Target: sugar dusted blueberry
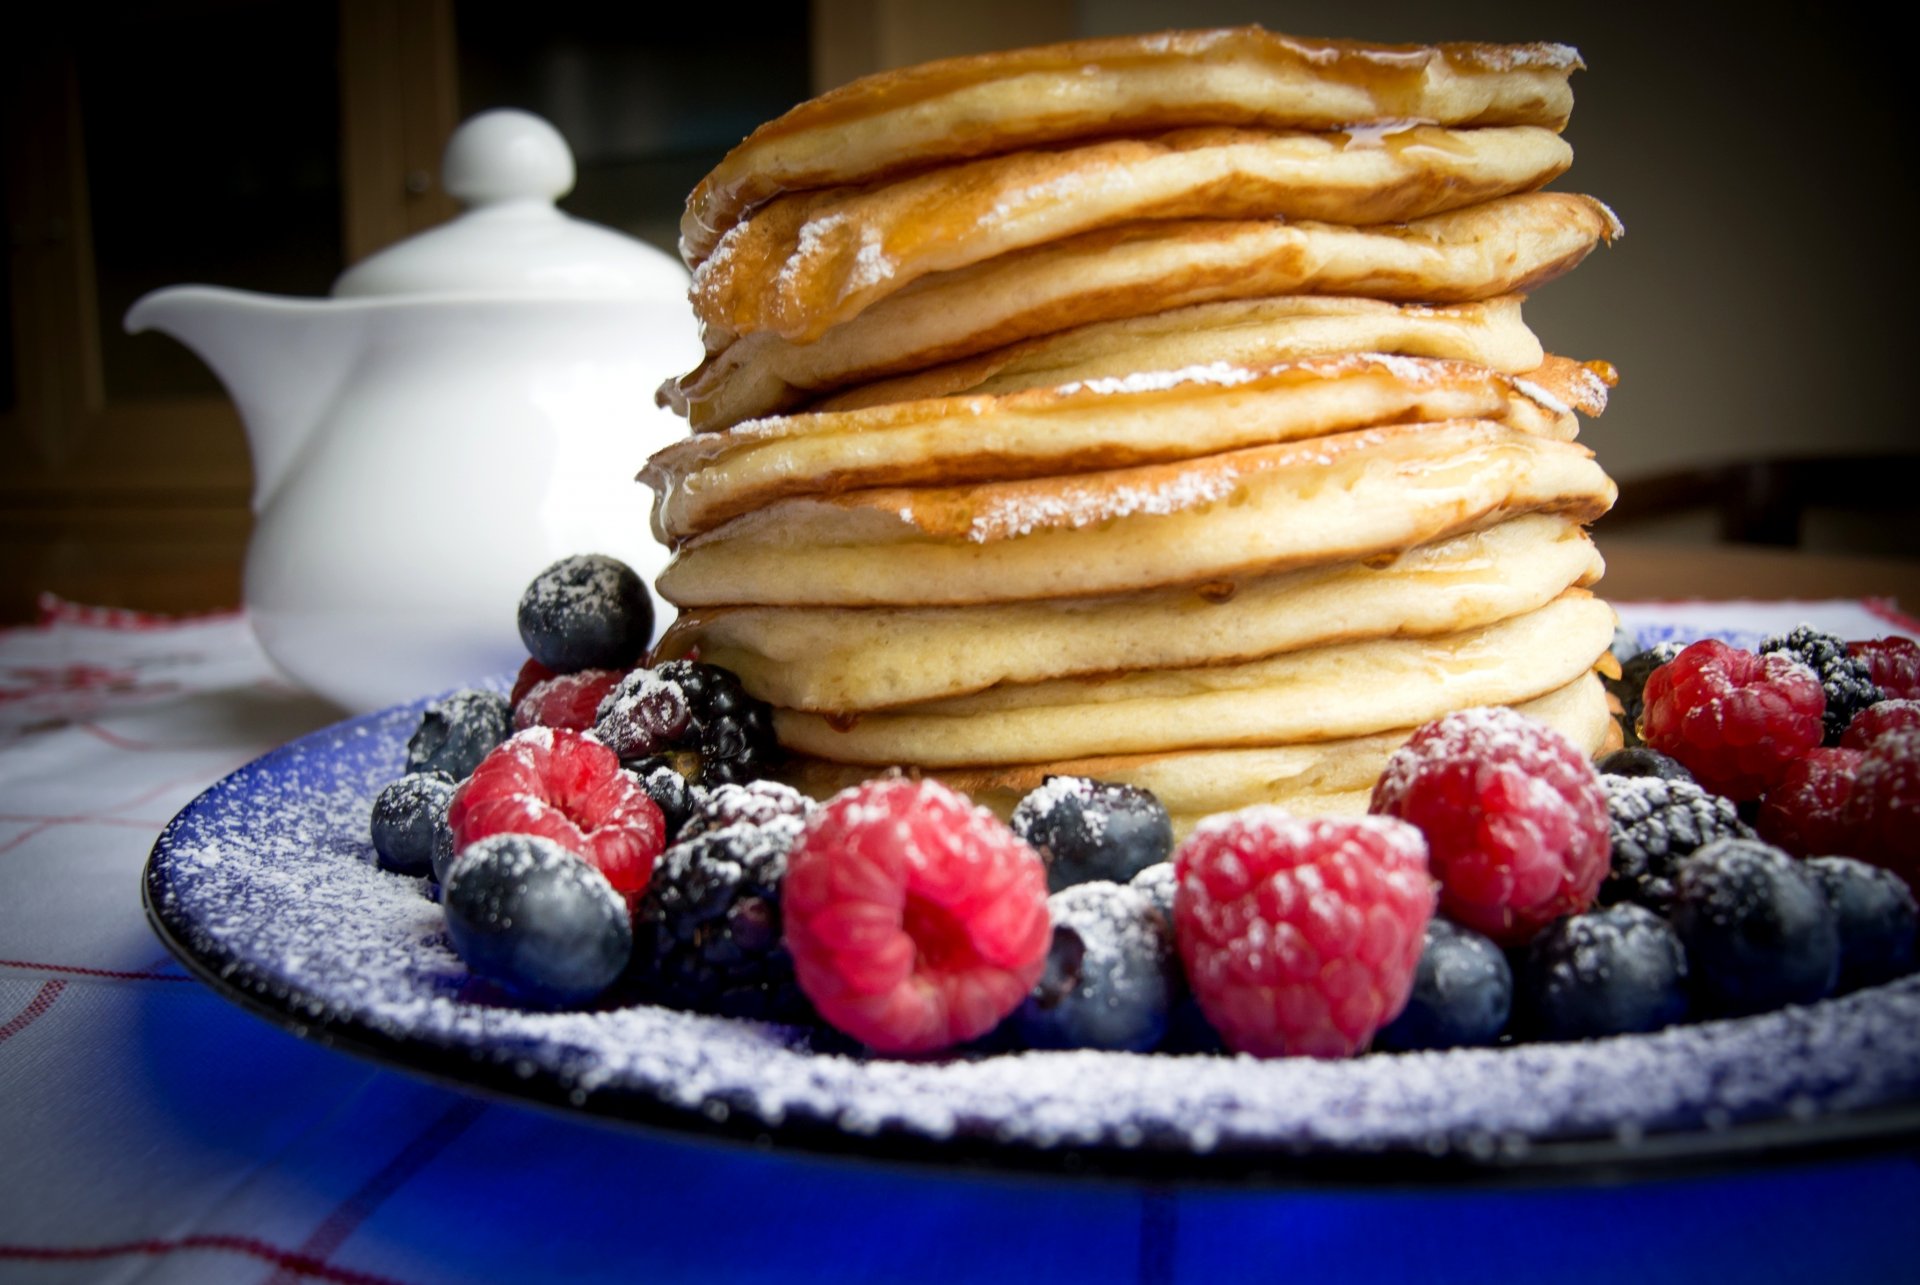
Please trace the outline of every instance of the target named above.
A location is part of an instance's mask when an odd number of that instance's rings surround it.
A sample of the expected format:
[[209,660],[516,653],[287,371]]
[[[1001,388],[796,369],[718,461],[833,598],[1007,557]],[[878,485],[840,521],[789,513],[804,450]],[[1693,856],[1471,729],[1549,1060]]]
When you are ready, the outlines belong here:
[[1545,1039],[1581,1039],[1658,1030],[1684,1021],[1689,1011],[1687,955],[1671,924],[1640,905],[1625,904],[1566,918],[1550,926],[1529,946],[1519,971],[1517,1024],[1528,1034]]
[[600,554],[582,554],[562,559],[546,568],[530,583],[518,606],[518,623],[521,639],[532,657],[559,675],[586,669],[625,669],[637,663],[650,644],[653,627],[653,607],[645,586],[632,569],[616,559]]
[[1096,880],[1124,883],[1144,868],[1168,860],[1174,843],[1169,813],[1150,792],[1136,787],[1056,774],[1022,799],[1011,819],[1012,828],[1038,851],[1046,864],[1049,890],[1055,893],[1075,884]]
[[1896,979],[1914,971],[1916,950],[1916,901],[1906,883],[1892,871],[1845,857],[1818,857],[1805,862],[1835,913],[1840,939],[1841,959],[1838,994]]
[[1045,970],[1012,1019],[1026,1047],[1045,1049],[1094,1049],[1145,1052],[1157,1046],[1166,1030],[1171,1005],[1181,987],[1170,921],[1139,890],[1102,880],[1075,884],[1047,899],[1053,930]]
[[481,840],[463,851],[442,890],[449,936],[456,950],[475,974],[495,982],[522,1000],[541,1007],[571,1007],[593,1000],[623,973],[632,951],[632,932],[626,901],[596,868],[550,840],[531,835],[502,834]]
[[505,697],[498,693],[476,689],[463,689],[429,704],[407,746],[406,770],[410,773],[440,771],[458,781],[468,776],[490,751],[504,741],[511,732],[511,710]]
[[1696,997],[1707,1014],[1740,1015],[1769,1011],[1792,1003],[1809,1003],[1832,993],[1840,967],[1840,943],[1835,913],[1806,865],[1758,840],[1722,839],[1707,845],[1680,862],[1672,921],[1686,949]]
[[1376,1036],[1374,1047],[1388,1051],[1430,1050],[1491,1044],[1504,1032],[1512,1012],[1513,974],[1505,955],[1490,939],[1437,916],[1427,924],[1423,948],[1406,1008]]
[[444,772],[411,773],[386,785],[375,798],[370,823],[370,835],[380,866],[411,877],[431,874],[437,835],[447,829],[447,808],[456,787],[453,778]]

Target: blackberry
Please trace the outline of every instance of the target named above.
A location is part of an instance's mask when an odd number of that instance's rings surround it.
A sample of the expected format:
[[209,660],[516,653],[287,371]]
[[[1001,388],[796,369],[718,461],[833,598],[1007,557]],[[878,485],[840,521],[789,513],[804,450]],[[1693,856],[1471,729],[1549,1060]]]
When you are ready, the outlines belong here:
[[682,660],[630,672],[600,703],[594,733],[624,760],[664,755],[695,784],[709,787],[764,777],[777,756],[770,706],[749,696],[732,673],[720,667]]
[[505,740],[511,732],[511,709],[505,696],[498,693],[466,688],[428,704],[407,746],[406,771],[410,773],[441,771],[457,781],[467,777],[487,754]]
[[1556,1040],[1581,1039],[1658,1030],[1685,1020],[1689,1009],[1687,955],[1671,924],[1641,906],[1626,904],[1570,917],[1552,924],[1530,945],[1520,970],[1517,1026],[1537,1037]]
[[448,831],[447,811],[456,783],[446,772],[432,771],[406,775],[386,785],[375,798],[370,821],[370,835],[380,866],[408,876],[422,876],[431,873],[433,856],[440,831]]
[[1659,777],[1629,777],[1602,773],[1599,780],[1607,800],[1611,852],[1609,872],[1599,891],[1601,905],[1634,903],[1664,915],[1673,903],[1678,862],[1704,845],[1719,838],[1753,838],[1753,833],[1730,800],[1708,793],[1689,780],[1670,780]]
[[627,761],[624,765],[638,777],[642,787],[661,810],[666,828],[666,841],[669,846],[678,840],[682,830],[706,796],[706,792],[702,787],[692,784],[662,755]]
[[1825,746],[1838,745],[1854,715],[1883,698],[1867,661],[1850,654],[1847,642],[1802,624],[1787,634],[1771,637],[1759,645],[1759,654],[1783,654],[1804,664],[1816,674],[1826,698],[1824,720]]
[[1898,978],[1914,971],[1916,947],[1916,900],[1904,881],[1890,870],[1845,857],[1817,857],[1805,862],[1836,915],[1840,941],[1840,971],[1835,993],[1845,993]]
[[1602,679],[1608,691],[1618,698],[1623,708],[1622,725],[1626,748],[1634,748],[1643,744],[1638,729],[1644,698],[1645,685],[1652,672],[1678,655],[1686,644],[1676,641],[1666,641],[1636,653],[1622,663],[1622,676],[1618,679]]
[[762,779],[743,784],[727,783],[703,793],[680,833],[681,840],[742,823],[765,825],[781,817],[803,820],[816,807],[812,800],[795,789],[780,782]]
[[1513,996],[1513,974],[1504,953],[1490,939],[1437,916],[1427,922],[1423,948],[1406,1008],[1375,1036],[1374,1047],[1389,1051],[1412,1051],[1493,1044],[1509,1021]]
[[1150,792],[1136,787],[1065,775],[1052,775],[1020,801],[1011,818],[1012,829],[1037,850],[1046,866],[1049,891],[1056,893],[1076,884],[1097,880],[1123,884],[1144,868],[1169,859],[1174,844],[1169,813]]
[[497,982],[522,1000],[544,1007],[571,1007],[595,998],[616,981],[628,963],[633,941],[626,900],[598,870],[548,838],[519,834],[497,834],[466,847],[445,884],[443,899],[451,943],[475,975]]
[[765,825],[739,823],[689,838],[668,849],[657,861],[635,916],[634,978],[644,995],[671,1007],[748,1019],[800,1024],[814,1021],[813,1009],[797,986],[792,959],[784,942],[780,897],[789,851],[803,828],[797,818],[781,817]]
[[1597,761],[1595,765],[1599,773],[1625,777],[1654,777],[1692,782],[1693,778],[1683,764],[1669,756],[1643,746],[1615,750]]
[[1735,1016],[1768,1011],[1793,1003],[1809,1003],[1829,995],[1837,980],[1841,957],[1837,918],[1813,873],[1803,863],[1758,840],[1722,839],[1703,847],[1679,863],[1672,920],[1686,949],[1697,1002],[1705,1012]]
[[653,634],[653,608],[646,587],[635,572],[619,560],[598,553],[567,557],[547,567],[530,583],[519,602],[517,620],[521,638],[531,657],[559,675],[589,669],[627,669],[644,655]]
[[1094,1049],[1145,1052],[1157,1046],[1166,1032],[1170,1008],[1179,986],[1173,931],[1169,922],[1142,892],[1106,880],[1077,883],[1047,899],[1054,930],[1043,975],[1011,1018],[1024,1045],[1037,1049]]

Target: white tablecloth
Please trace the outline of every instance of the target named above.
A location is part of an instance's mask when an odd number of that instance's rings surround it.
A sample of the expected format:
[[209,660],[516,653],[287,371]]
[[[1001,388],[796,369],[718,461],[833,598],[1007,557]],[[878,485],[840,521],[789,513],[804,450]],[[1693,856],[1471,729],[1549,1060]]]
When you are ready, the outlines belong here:
[[[274,745],[334,720],[336,712],[276,677],[238,615],[172,622],[48,601],[42,625],[0,632],[0,1281],[441,1281],[487,1279],[927,1279],[1208,1281],[1338,1273],[1340,1279],[1693,1279],[1738,1257],[1747,1279],[1864,1279],[1913,1261],[1896,1251],[1920,1193],[1920,1170],[1902,1154],[1760,1170],[1753,1175],[1511,1193],[1245,1191],[1056,1182],[878,1167],[617,1128],[470,1096],[303,1042],[212,994],[173,963],[142,917],[138,880],[160,827],[203,788]],[[1651,631],[1770,631],[1805,619],[1854,638],[1915,630],[1880,603],[1626,605],[1623,620]]]

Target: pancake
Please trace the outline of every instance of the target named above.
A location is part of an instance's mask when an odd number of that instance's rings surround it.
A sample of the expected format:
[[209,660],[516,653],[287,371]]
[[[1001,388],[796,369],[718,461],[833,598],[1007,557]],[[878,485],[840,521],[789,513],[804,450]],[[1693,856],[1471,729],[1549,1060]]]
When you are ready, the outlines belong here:
[[693,435],[656,453],[639,476],[654,491],[653,530],[669,546],[725,520],[787,496],[829,493],[866,487],[974,482],[1057,475],[1190,458],[1246,447],[1304,439],[1386,423],[1475,418],[1500,419],[1524,431],[1570,440],[1578,426],[1562,401],[1483,366],[1378,355],[1349,355],[1257,368],[1215,363],[1204,367],[1089,381],[1004,395],[946,398],[865,409],[752,421],[721,433]]
[[826,714],[868,711],[1054,678],[1236,662],[1293,650],[1372,637],[1412,637],[1458,632],[1538,609],[1569,587],[1597,581],[1604,564],[1580,527],[1562,518],[1528,515],[1372,562],[1340,563],[1276,575],[1113,597],[940,608],[737,608],[693,613],[678,620],[655,649],[654,664],[698,651],[702,660],[734,671],[751,695],[780,707]]
[[1453,305],[1400,304],[1348,296],[1294,296],[1202,304],[1066,330],[958,361],[843,390],[806,407],[813,411],[843,410],[943,396],[1008,393],[1028,388],[1225,363],[1252,367],[1360,351],[1466,361],[1515,375],[1536,369],[1548,357],[1522,320],[1520,295]]
[[[1302,816],[1364,813],[1374,784],[1390,756],[1416,729],[1404,727],[1369,736],[1293,745],[1174,751],[1139,755],[1111,755],[1046,763],[941,769],[926,771],[1006,819],[1024,796],[1052,775],[1073,775],[1135,785],[1153,792],[1172,814],[1177,838],[1204,817],[1262,803],[1279,805]],[[1549,724],[1590,755],[1617,748],[1618,733],[1598,677],[1589,672],[1561,689],[1514,706],[1519,712]],[[874,768],[794,755],[782,769],[781,777],[819,800],[874,776]]]
[[737,377],[821,391],[970,356],[1030,338],[1100,321],[1144,315],[1197,303],[1298,293],[1344,295],[1423,303],[1463,302],[1517,292],[1566,272],[1620,228],[1610,211],[1589,197],[1531,192],[1403,224],[1356,229],[1333,224],[1194,220],[1139,223],[1088,233],[919,280],[802,346],[765,331],[743,337],[707,332],[709,358],[679,381],[669,399],[697,400],[712,382]]
[[802,344],[922,277],[1092,230],[1145,219],[1296,219],[1355,225],[1401,222],[1540,187],[1571,164],[1572,150],[1558,135],[1539,126],[1460,130],[1405,124],[1321,134],[1216,129],[1180,131],[1154,138],[1107,139],[1062,150],[1026,151],[933,170],[888,183],[779,197],[730,230],[696,272],[690,297],[701,323],[718,334],[769,331]]
[[1574,49],[1553,44],[1405,46],[1294,38],[1245,27],[1085,40],[1001,53],[949,59],[865,77],[796,107],[760,128],[730,152],[690,195],[681,225],[681,252],[690,267],[701,261],[744,211],[784,192],[863,182],[880,176],[1085,137],[1153,133],[1186,126],[1219,125],[1328,130],[1351,124],[1415,120],[1447,125],[1535,125],[1559,130],[1571,110],[1570,74],[1582,65]]
[[[1522,319],[1519,295],[1453,305],[1400,304],[1352,297],[1291,295],[1201,304],[1069,329],[952,362],[854,386],[811,401],[806,410],[833,411],[967,394],[990,394],[1225,362],[1249,367],[1357,351],[1468,361],[1516,374],[1539,367],[1546,354]],[[766,363],[739,367],[687,388],[669,380],[660,395],[698,431],[719,431],[743,420],[803,405],[814,393],[790,381],[799,377],[793,369]]]
[[1522,512],[1545,511],[1588,522],[1610,508],[1616,489],[1584,448],[1478,420],[1389,426],[1177,462],[1080,475],[954,487],[888,488],[777,501],[685,542],[658,578],[661,596],[681,607],[745,604],[921,606],[1112,594],[1371,557],[1488,526]]
[[1462,707],[1521,702],[1563,687],[1591,670],[1610,643],[1617,622],[1610,606],[1581,590],[1570,590],[1541,608],[1479,628],[1424,638],[1380,638],[1315,647],[1243,663],[1154,670],[1003,686],[955,698],[846,718],[775,708],[774,723],[781,746],[816,758],[875,766],[911,764],[923,767],[998,765],[1177,749],[1287,744],[1349,738],[1420,724]]

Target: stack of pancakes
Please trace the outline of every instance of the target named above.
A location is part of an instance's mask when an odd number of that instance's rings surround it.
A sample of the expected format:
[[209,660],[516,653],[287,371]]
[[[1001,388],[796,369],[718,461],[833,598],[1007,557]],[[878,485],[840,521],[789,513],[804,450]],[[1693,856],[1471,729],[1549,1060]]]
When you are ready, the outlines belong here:
[[1575,439],[1577,416],[1603,410],[1611,371],[1546,354],[1521,318],[1522,292],[1569,269],[1620,226],[1597,200],[1536,190],[1566,169],[1573,50],[1551,45],[1396,47],[1305,41],[1241,29],[1092,41],[932,64],[864,79],[798,107],[746,139],[691,195],[682,232],[708,358],[661,393],[696,430],[648,463],[656,535],[675,550],[658,588],[681,612],[656,658],[690,655],[733,669],[774,711],[798,784],[820,793],[894,765],[925,770],[1002,809],[1051,772],[1075,772],[1155,789],[1180,824],[1259,800],[1312,811],[1360,809],[1388,753],[1419,724],[1466,705],[1514,704],[1597,751],[1615,730],[1595,670],[1612,638],[1613,613],[1586,590],[1603,568],[1582,527],[1612,504],[1614,486]]

